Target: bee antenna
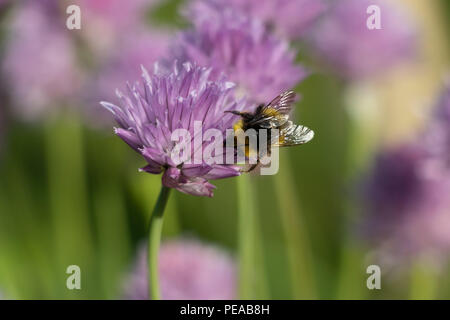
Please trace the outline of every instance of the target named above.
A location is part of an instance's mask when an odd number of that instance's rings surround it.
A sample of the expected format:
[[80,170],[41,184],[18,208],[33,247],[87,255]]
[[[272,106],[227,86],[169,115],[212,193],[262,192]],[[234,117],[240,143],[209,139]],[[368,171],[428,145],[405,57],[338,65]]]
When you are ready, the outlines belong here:
[[234,110],[230,111],[226,111],[223,113],[233,113],[231,114],[242,116],[242,113],[238,111]]

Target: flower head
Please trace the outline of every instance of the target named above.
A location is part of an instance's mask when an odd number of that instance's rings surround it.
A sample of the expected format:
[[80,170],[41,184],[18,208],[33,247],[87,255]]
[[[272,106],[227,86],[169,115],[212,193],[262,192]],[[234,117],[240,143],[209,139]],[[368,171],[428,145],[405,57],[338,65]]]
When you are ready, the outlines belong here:
[[435,116],[436,120],[442,124],[443,125],[447,125],[447,129],[448,128],[448,124],[450,124],[450,77],[445,84],[443,91],[439,98],[438,104],[436,108]]
[[127,80],[140,78],[140,65],[148,67],[153,65],[166,52],[169,39],[170,31],[153,28],[148,17],[149,12],[160,3],[160,0],[130,0],[126,1],[116,0],[74,0],[74,3],[82,8],[83,19],[87,21],[79,31],[79,35],[83,49],[89,53],[91,73],[83,88],[82,105],[87,106],[86,110],[88,123],[96,127],[103,128],[110,125],[110,117],[105,117],[106,111],[98,107],[99,99],[113,100],[116,88],[123,89]]
[[0,156],[2,155],[4,143],[4,135],[6,130],[5,125],[6,127],[6,122],[4,118],[5,118],[4,111],[5,110],[0,110]]
[[137,17],[141,17],[144,20],[145,9],[157,2],[154,0],[130,0],[126,1],[116,0],[97,0],[93,1],[87,0],[75,0],[81,7],[86,9],[86,12],[90,18],[94,18],[102,20],[106,23],[113,25],[115,23],[115,29],[126,28],[133,24],[139,23]]
[[399,255],[408,256],[412,254],[441,254],[450,249],[450,199],[448,195],[450,191],[450,177],[448,147],[448,125],[444,133],[442,123],[446,123],[446,94],[444,94],[431,125],[427,129],[421,136],[420,142],[401,145],[380,154],[366,183],[365,201],[367,212],[365,224],[365,232],[370,238],[382,245],[388,255]]
[[241,12],[246,15],[259,20],[268,28],[273,29],[280,35],[293,39],[301,37],[312,25],[326,8],[324,1],[320,0],[244,0],[194,0],[189,3],[188,11],[194,12],[196,17],[199,18],[208,14],[208,7],[212,2],[217,6],[228,7],[233,9],[234,11]]
[[95,95],[95,100],[98,101],[98,97],[103,97],[103,99],[113,99],[116,88],[122,88],[128,79],[138,79],[140,75],[140,65],[151,66],[163,56],[167,49],[169,38],[166,34],[160,33],[155,33],[145,30],[132,37],[127,39],[122,45],[122,49],[113,51],[101,67],[100,71],[91,85],[91,95]]
[[449,253],[450,245],[450,169],[450,132],[449,128],[450,114],[450,85],[447,84],[432,115],[430,123],[414,142],[398,146],[382,153],[377,158],[373,169],[366,182],[365,197],[365,202],[367,213],[365,223],[365,233],[382,248],[381,252],[387,256],[433,255],[442,256]]
[[446,171],[450,172],[450,78],[446,84],[442,93],[439,98],[435,111],[432,116],[428,131],[426,135],[426,139],[425,143],[430,154],[433,171],[438,177],[442,171]]
[[89,22],[82,25],[81,36],[93,55],[98,59],[101,60],[115,51],[121,51],[127,45],[123,42],[123,38],[127,39],[130,34],[134,35],[141,30],[146,28],[148,20],[146,14],[156,5],[161,1],[157,0],[129,0],[125,1],[121,0],[74,0],[73,3],[79,5],[82,9],[83,19]]
[[[416,35],[414,27],[402,9],[391,2],[383,0],[337,0],[310,36],[311,44],[315,51],[325,63],[341,76],[352,79],[365,78],[382,72],[394,66],[405,59],[413,57],[415,53],[415,41]],[[368,14],[367,9],[372,5],[379,6],[381,14],[381,29],[370,30],[367,25]]]
[[77,64],[76,51],[64,24],[57,20],[57,13],[56,2],[40,1],[24,1],[14,10],[11,25],[9,26],[10,36],[7,45],[4,59],[1,66],[7,78],[7,84],[11,89],[12,97],[16,107],[13,111],[27,118],[33,118],[40,115],[59,102],[69,100],[75,97],[77,90],[81,84],[82,74]]
[[[226,130],[230,128],[238,117],[224,111],[237,110],[242,110],[246,107],[243,100],[235,101],[233,94],[233,84],[222,79],[211,81],[209,76],[212,70],[187,63],[180,65],[176,62],[173,68],[167,73],[156,68],[152,77],[143,68],[143,82],[142,86],[135,85],[129,86],[127,95],[117,92],[121,102],[121,107],[102,101],[102,105],[112,112],[119,126],[115,131],[117,135],[143,156],[149,164],[140,170],[154,174],[163,173],[162,182],[165,186],[175,188],[182,192],[194,195],[207,196],[212,196],[214,187],[208,180],[217,179],[240,175],[238,166],[222,164],[212,158],[202,157],[197,165],[191,162],[192,157],[174,156],[180,154],[182,149],[191,154],[199,153],[204,156],[206,147],[219,144],[222,148],[216,156],[224,155],[223,141],[200,141],[201,146],[196,146],[195,140],[198,136],[198,132],[205,132],[209,129],[214,129],[226,137]],[[172,134],[180,129],[189,132],[189,138],[180,142],[172,141]]]
[[10,0],[0,0],[0,9],[2,9],[2,7],[9,4]]
[[[236,273],[234,261],[227,253],[215,247],[203,244],[197,241],[186,239],[166,242],[161,246],[159,262],[161,293],[163,299],[170,300],[222,300],[235,299],[237,295],[236,290]],[[148,286],[147,249],[144,245],[140,250],[137,262],[132,273],[128,278],[125,286],[124,299],[141,300],[148,299]]]
[[385,254],[407,256],[420,253],[433,253],[450,249],[450,201],[448,194],[450,187],[450,175],[445,175],[440,177],[430,176],[427,171],[428,154],[421,146],[409,144],[397,147],[382,154],[377,159],[373,170],[367,182],[365,195],[367,212],[365,224],[365,234],[373,241],[379,244],[381,248],[385,248]]
[[374,166],[366,185],[367,198],[371,213],[375,213],[377,216],[381,215],[390,220],[377,219],[377,221],[390,225],[394,225],[393,221],[402,219],[411,209],[417,207],[417,203],[420,203],[424,187],[421,167],[425,159],[426,154],[423,149],[416,145],[411,145],[407,144],[387,151],[378,155]]
[[176,58],[182,61],[193,61],[202,66],[210,66],[213,70],[213,76],[217,78],[222,73],[226,74],[229,79],[236,83],[239,92],[246,96],[254,102],[261,103],[267,102],[281,92],[294,86],[307,75],[301,66],[295,65],[295,52],[290,49],[288,43],[269,34],[261,23],[227,7],[215,6],[214,2],[203,3],[210,10],[197,17],[196,12],[192,13],[195,26],[193,30],[187,31],[181,34],[174,47]]

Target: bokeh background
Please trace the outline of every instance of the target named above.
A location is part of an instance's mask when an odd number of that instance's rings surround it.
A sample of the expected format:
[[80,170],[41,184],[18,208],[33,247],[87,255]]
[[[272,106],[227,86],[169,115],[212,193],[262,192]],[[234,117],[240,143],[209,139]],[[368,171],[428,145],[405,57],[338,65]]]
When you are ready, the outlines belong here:
[[[114,99],[114,89],[138,78],[140,63],[150,67],[163,54],[178,30],[190,27],[190,22],[178,12],[185,4],[183,0],[99,1],[0,1],[0,296],[12,299],[114,299],[122,297],[123,284],[145,238],[147,222],[160,188],[161,177],[138,172],[144,161],[113,134],[111,118],[97,102]],[[214,198],[199,198],[173,191],[165,215],[163,240],[192,238],[227,251],[240,267],[242,256],[241,239],[248,229],[253,239],[246,276],[235,281],[250,283],[245,294],[241,291],[239,297],[261,299],[379,299],[450,298],[450,279],[445,248],[437,254],[384,254],[379,242],[372,240],[364,222],[368,212],[361,193],[379,154],[407,142],[420,140],[444,87],[449,68],[450,1],[444,0],[399,0],[395,3],[410,17],[415,37],[413,56],[372,75],[363,77],[343,75],[320,60],[309,37],[291,43],[299,52],[297,61],[308,67],[311,74],[294,89],[303,96],[296,109],[295,119],[316,131],[314,141],[301,147],[280,150],[281,166],[277,176],[252,176],[246,189],[237,185],[240,178],[218,181]],[[67,30],[65,8],[70,4],[79,4],[82,11],[82,30]],[[82,272],[82,290],[66,289],[66,267],[79,264]],[[379,264],[382,272],[382,290],[368,290],[366,267]],[[239,219],[238,208],[247,208],[255,213],[246,222]],[[444,234],[450,235],[450,219],[439,224]],[[392,43],[382,43],[377,54],[383,53]],[[418,239],[426,236],[420,226],[415,234]],[[356,58],[369,63],[373,57],[364,55]],[[352,42],[355,47],[364,46],[353,39],[341,39]],[[442,193],[450,195],[450,189],[443,188]],[[443,209],[450,217],[450,205]],[[385,215],[387,225],[392,217]]]

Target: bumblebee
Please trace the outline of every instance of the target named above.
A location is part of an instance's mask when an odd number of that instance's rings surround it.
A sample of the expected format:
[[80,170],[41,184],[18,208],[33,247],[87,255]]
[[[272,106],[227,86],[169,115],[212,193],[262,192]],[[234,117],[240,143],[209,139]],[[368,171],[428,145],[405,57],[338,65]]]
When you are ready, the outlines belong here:
[[[295,124],[289,120],[289,115],[292,110],[296,97],[295,91],[286,91],[279,95],[269,103],[259,105],[253,113],[234,111],[228,111],[226,112],[241,116],[241,119],[233,125],[234,131],[243,130],[244,132],[249,129],[254,129],[258,137],[258,145],[257,150],[250,150],[250,146],[247,139],[245,143],[245,154],[248,158],[252,152],[256,152],[257,156],[257,163],[250,167],[247,172],[253,171],[260,163],[260,159],[266,155],[270,155],[271,147],[279,147],[294,146],[304,144],[310,141],[314,136],[314,132],[310,129],[304,126]],[[261,154],[259,146],[259,129],[267,129],[267,143],[266,154]],[[278,132],[276,135],[274,132]]]

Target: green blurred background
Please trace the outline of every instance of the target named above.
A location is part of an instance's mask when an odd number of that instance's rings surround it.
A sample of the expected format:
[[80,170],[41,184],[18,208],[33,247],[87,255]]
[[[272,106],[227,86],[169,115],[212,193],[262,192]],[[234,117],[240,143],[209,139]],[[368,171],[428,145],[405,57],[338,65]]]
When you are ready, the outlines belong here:
[[[354,201],[355,184],[378,148],[406,139],[425,122],[412,107],[418,101],[431,101],[440,88],[440,75],[449,62],[448,56],[450,9],[449,1],[403,0],[410,8],[421,27],[421,59],[372,82],[349,86],[328,74],[313,74],[296,89],[303,97],[296,110],[296,118],[316,132],[315,140],[300,148],[280,150],[281,166],[277,176],[251,176],[250,186],[254,194],[256,215],[250,220],[256,236],[255,243],[252,298],[290,299],[303,298],[337,299],[344,298],[378,299],[383,298],[411,298],[411,285],[408,272],[382,278],[383,290],[366,289],[366,267],[375,262],[370,259],[371,249],[358,237],[355,226],[361,213]],[[113,299],[119,297],[123,276],[133,262],[136,249],[145,236],[146,224],[160,188],[160,177],[138,172],[144,161],[111,132],[96,130],[84,125],[78,114],[61,112],[43,123],[32,124],[10,119],[0,157],[0,287],[8,299]],[[238,258],[238,178],[218,181],[214,199],[198,198],[175,192],[171,194],[164,227],[164,239],[185,235],[191,235],[226,248]],[[450,298],[450,282],[447,277],[433,278],[434,274],[424,272],[422,285],[425,293],[431,289],[435,298]],[[162,4],[153,15],[162,23],[183,25],[175,15],[179,0]],[[82,290],[69,291],[66,287],[66,267],[72,264],[80,265],[82,272]],[[367,105],[366,112],[354,112],[354,104]],[[3,108],[9,103],[5,98],[1,102]]]

